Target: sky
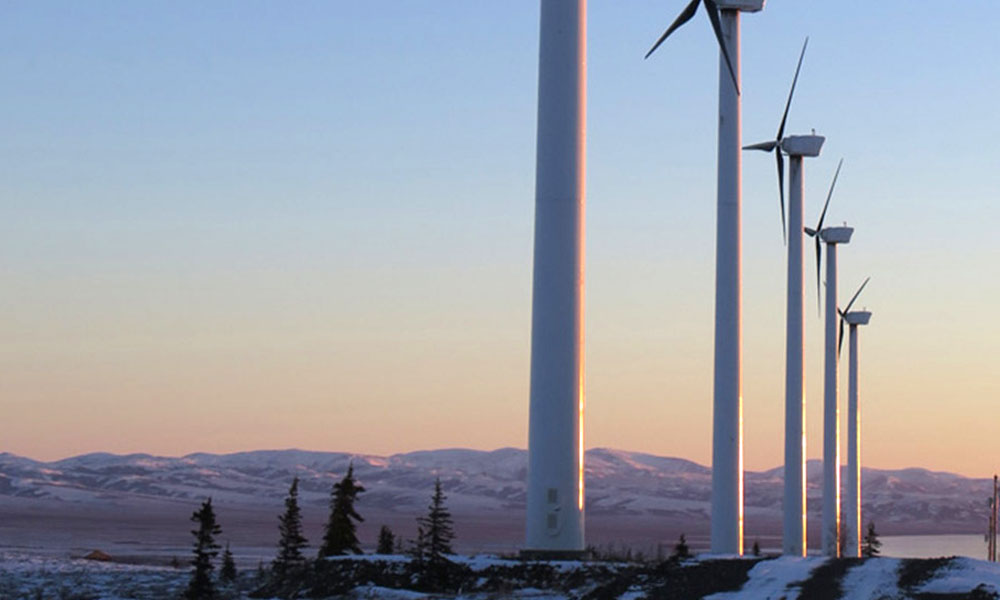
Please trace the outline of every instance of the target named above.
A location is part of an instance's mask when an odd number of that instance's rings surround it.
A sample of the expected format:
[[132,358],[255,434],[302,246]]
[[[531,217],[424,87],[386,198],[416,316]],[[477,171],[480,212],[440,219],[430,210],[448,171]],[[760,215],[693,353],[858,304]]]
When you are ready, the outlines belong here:
[[[78,2],[0,1],[0,290],[0,450],[46,460],[95,451],[178,454],[289,447],[382,454],[441,447],[525,447],[527,438],[538,15],[537,1],[402,0],[371,2]],[[990,444],[1000,433],[996,368],[1000,173],[999,15],[991,0],[833,3],[771,0],[762,13],[743,16],[743,142],[773,139],[804,36],[811,36],[786,132],[827,135],[822,155],[806,162],[806,223],[815,223],[838,159],[846,160],[827,220],[857,227],[852,242],[839,252],[842,303],[869,274],[873,278],[858,303],[875,313],[860,339],[864,462],[880,469],[919,466],[985,477],[997,469]],[[588,11],[586,444],[710,461],[718,54],[703,11],[646,61],[641,57],[682,8],[682,2],[636,0],[626,3],[591,1]],[[744,449],[747,469],[777,467],[783,452],[785,267],[773,158],[761,152],[744,155]],[[808,457],[821,455],[822,341],[810,247],[806,258]]]

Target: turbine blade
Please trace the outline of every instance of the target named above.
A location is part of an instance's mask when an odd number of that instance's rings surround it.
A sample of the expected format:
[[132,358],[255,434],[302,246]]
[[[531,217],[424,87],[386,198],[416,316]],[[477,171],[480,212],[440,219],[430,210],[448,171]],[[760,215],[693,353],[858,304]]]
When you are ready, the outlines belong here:
[[826,199],[816,231],[818,232],[822,231],[822,226],[837,180],[843,163],[843,158],[839,162]]
[[817,233],[817,231],[813,229],[808,227],[804,227],[804,232],[811,237],[814,237]]
[[781,211],[783,240],[786,246],[787,244],[785,204],[783,189],[784,175],[784,163],[782,154],[780,148],[778,148],[775,153],[777,164],[777,169],[779,193],[779,200]]
[[700,0],[692,0],[684,10],[680,14],[670,26],[661,36],[647,53],[644,58],[648,58],[666,39],[673,32],[686,23],[691,20],[696,13],[698,6]]
[[783,115],[778,131],[777,138],[779,140],[783,139],[783,136],[790,107],[799,74],[808,42],[808,38],[807,36],[801,51],[791,88],[786,102],[786,106]]
[[840,318],[839,325],[838,343],[837,350],[837,355],[838,361],[840,356],[843,341],[844,327],[844,320]]
[[714,0],[703,0],[704,4],[709,16],[714,31],[724,57],[734,85],[737,95],[741,94],[736,74],[723,37],[719,15],[719,10]]
[[778,143],[777,141],[769,141],[765,142],[762,142],[745,146],[743,146],[743,150],[760,150],[769,152],[774,150]]
[[845,313],[849,312],[851,307],[858,297],[869,281],[871,277],[868,277],[859,288],[851,299],[847,306],[844,310]]

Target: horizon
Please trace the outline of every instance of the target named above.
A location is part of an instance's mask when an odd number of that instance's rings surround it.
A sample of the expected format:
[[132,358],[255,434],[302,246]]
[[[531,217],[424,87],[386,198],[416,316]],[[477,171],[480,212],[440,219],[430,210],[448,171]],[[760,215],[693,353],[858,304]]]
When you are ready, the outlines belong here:
[[[319,450],[300,448],[262,448],[221,452],[192,451],[181,454],[164,454],[144,452],[135,452],[119,453],[98,450],[51,459],[41,459],[0,449],[0,454],[5,454],[46,464],[95,455],[104,455],[117,457],[146,456],[154,458],[181,459],[197,455],[220,456],[275,452],[298,452],[314,454],[335,454],[363,458],[389,458],[411,454],[454,451],[467,451],[487,454],[507,450],[513,450],[527,454],[527,448],[506,446],[492,449],[482,449],[466,447],[451,447],[427,448],[384,454],[330,450]],[[888,467],[862,465],[862,470],[885,471],[921,470],[933,473],[939,473],[957,475],[967,479],[980,479],[989,480],[991,476],[982,476],[956,471],[926,468],[919,465]],[[627,454],[649,456],[656,458],[684,461],[711,470],[713,466],[682,456],[664,455],[604,446],[587,447],[585,452],[598,451],[622,452]],[[764,473],[784,468],[784,464],[777,464],[771,467],[756,469],[744,469],[748,473]],[[822,464],[823,458],[808,458],[807,463]],[[848,467],[844,464],[840,464],[842,470]]]

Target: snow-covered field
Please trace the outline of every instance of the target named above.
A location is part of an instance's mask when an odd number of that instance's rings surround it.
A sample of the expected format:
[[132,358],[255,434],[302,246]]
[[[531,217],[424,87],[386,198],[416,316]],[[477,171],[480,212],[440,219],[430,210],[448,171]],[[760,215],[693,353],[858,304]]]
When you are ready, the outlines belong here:
[[790,600],[799,595],[792,584],[808,579],[812,570],[825,560],[820,558],[805,558],[783,557],[780,559],[763,561],[756,565],[749,573],[750,578],[739,591],[714,594],[708,597],[711,600],[733,600],[741,598],[752,598],[758,600],[778,600],[785,599]]
[[165,567],[137,566],[16,553],[0,553],[0,599],[95,599],[108,600],[129,599],[178,598],[186,585],[188,574],[185,570]]
[[[179,598],[188,582],[187,569],[97,562],[6,552],[0,555],[0,597],[5,600],[32,599],[145,600]],[[848,564],[837,580],[843,600],[903,599],[925,594],[964,595],[976,590],[987,595],[1000,592],[1000,565],[959,557],[929,570],[926,577],[907,587],[901,587],[901,571],[905,560],[889,558],[878,558]],[[816,574],[818,568],[829,563],[823,558],[782,558],[760,561],[749,572],[749,578],[740,590],[706,596],[712,600],[793,600],[800,597],[804,583]],[[442,596],[366,585],[357,587],[347,598],[383,598],[391,600],[415,600]],[[588,590],[586,585],[572,592],[531,589],[504,592],[502,598],[556,600],[577,598]],[[247,570],[235,586],[221,588],[220,598],[243,600],[255,586],[255,572]],[[476,571],[498,566],[513,566],[521,563],[492,557],[475,557],[458,559]],[[622,600],[638,600],[647,596],[655,582],[644,578],[617,595]],[[457,599],[482,600],[501,597],[495,593],[477,592],[456,595]],[[593,567],[594,563],[565,562],[558,566],[562,572]],[[383,561],[387,557],[367,557]],[[607,565],[614,570],[623,565]]]

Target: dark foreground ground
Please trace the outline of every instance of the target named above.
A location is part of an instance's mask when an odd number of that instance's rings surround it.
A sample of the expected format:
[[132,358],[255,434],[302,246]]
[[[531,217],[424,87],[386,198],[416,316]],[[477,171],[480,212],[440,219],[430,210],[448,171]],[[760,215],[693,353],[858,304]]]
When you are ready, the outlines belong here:
[[[714,600],[743,599],[890,600],[894,599],[943,600],[1000,598],[1000,566],[966,558],[912,559],[730,558],[701,556],[694,559],[640,563],[601,561],[528,562],[487,556],[457,557],[441,569],[416,564],[404,556],[346,557],[315,562],[281,581],[255,569],[244,569],[236,583],[220,586],[220,598],[238,600],[257,598],[383,598],[391,600],[412,600],[428,598],[486,599],[616,600],[663,599],[691,600],[710,597]],[[189,577],[187,569],[33,558],[27,555],[0,554],[0,599],[108,600],[180,598]]]

